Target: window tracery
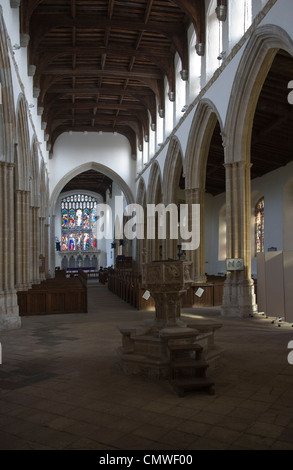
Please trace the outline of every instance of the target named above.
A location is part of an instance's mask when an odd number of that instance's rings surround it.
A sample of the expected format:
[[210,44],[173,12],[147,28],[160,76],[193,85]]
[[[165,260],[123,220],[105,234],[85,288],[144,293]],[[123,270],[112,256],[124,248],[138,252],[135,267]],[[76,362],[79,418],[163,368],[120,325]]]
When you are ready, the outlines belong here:
[[97,215],[96,214],[97,200],[92,196],[84,194],[75,194],[61,199],[61,228],[62,232],[61,237],[61,251],[89,251],[97,249],[97,240],[95,232]]

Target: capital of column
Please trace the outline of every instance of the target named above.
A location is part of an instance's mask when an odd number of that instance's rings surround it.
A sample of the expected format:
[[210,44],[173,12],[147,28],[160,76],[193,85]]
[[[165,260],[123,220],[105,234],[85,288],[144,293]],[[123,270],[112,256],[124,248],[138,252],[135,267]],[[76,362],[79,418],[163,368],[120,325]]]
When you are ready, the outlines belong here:
[[243,160],[239,161],[225,162],[223,164],[225,168],[243,168],[245,167],[250,168],[254,165],[249,161],[245,160]]
[[0,167],[3,168],[8,168],[6,169],[13,170],[15,167],[15,163],[6,161],[0,161]]
[[192,203],[197,203],[201,201],[203,197],[205,192],[205,188],[199,187],[201,188],[186,188],[185,190],[186,198],[187,202]]

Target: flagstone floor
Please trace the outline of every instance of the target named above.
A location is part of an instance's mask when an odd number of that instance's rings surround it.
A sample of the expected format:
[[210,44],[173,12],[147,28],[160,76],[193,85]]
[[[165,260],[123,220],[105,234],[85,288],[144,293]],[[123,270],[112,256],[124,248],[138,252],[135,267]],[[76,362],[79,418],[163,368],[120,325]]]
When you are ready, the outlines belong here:
[[2,362],[0,369],[0,450],[40,449],[57,450],[166,450],[293,450],[293,366],[288,363],[288,342],[293,339],[293,327],[285,323],[279,327],[277,323],[263,317],[244,319],[219,317],[218,310],[196,309],[195,314],[213,317],[224,325],[216,333],[216,342],[223,350],[219,366],[207,373],[215,381],[215,396],[202,392],[190,393],[183,397],[176,396],[167,381],[152,381],[142,377],[124,375],[121,369],[117,351],[121,344],[121,335],[116,326],[124,323],[153,317],[153,312],[137,311],[114,295],[103,285],[89,284],[89,308],[87,314],[56,315],[23,317],[21,329],[1,332]]

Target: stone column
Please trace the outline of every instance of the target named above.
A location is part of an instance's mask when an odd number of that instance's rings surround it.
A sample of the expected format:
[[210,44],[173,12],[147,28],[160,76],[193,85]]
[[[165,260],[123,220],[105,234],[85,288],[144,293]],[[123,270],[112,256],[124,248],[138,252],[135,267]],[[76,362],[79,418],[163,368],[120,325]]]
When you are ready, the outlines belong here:
[[39,207],[32,207],[32,211],[33,225],[32,227],[33,231],[32,243],[33,265],[33,275],[32,282],[36,284],[40,282],[39,266],[40,246],[40,228],[39,211]]
[[191,227],[191,219],[192,215],[191,206],[193,204],[200,204],[200,244],[198,249],[192,251],[187,254],[188,258],[192,261],[193,267],[193,283],[206,283],[205,266],[205,261],[204,238],[204,200],[205,188],[192,188],[185,190],[186,194],[186,202],[189,206],[188,213],[189,220],[188,221],[189,227]]
[[0,236],[0,257],[1,261],[0,266],[0,330],[18,328],[21,324],[21,320],[19,314],[16,291],[14,285],[15,263],[14,228],[14,199],[13,195],[14,181],[13,177],[14,173],[14,165],[0,161],[0,203],[1,213]]
[[17,190],[15,193],[15,249],[17,258],[15,276],[15,281],[17,290],[27,290],[30,286],[30,239],[29,235],[30,231],[29,203],[30,192],[22,190]]
[[222,310],[222,315],[229,316],[247,317],[257,312],[257,306],[255,302],[254,283],[251,277],[251,200],[250,177],[250,163],[242,162],[225,163],[226,173],[226,191],[227,245],[227,258],[244,259],[244,269],[240,271],[228,271],[226,280],[224,286],[224,290]]

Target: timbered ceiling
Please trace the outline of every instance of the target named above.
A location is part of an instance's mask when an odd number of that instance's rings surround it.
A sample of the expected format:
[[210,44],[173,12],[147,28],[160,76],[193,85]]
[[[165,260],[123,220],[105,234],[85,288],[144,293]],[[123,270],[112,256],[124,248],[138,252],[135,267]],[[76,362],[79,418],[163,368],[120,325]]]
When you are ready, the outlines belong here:
[[140,148],[148,138],[149,126],[156,127],[157,111],[164,115],[164,81],[167,80],[171,100],[175,91],[174,57],[177,52],[181,58],[183,79],[188,75],[188,55],[187,32],[189,26],[193,24],[197,34],[198,42],[204,42],[204,0],[26,0],[22,0],[20,12],[21,16],[21,35],[28,43],[28,57],[29,65],[35,67],[34,78],[35,95],[38,95],[38,108],[43,111],[42,121],[47,124],[46,131],[49,137],[48,143],[53,147],[58,136],[63,132],[75,131],[116,132],[128,137],[134,156],[138,145]]
[[62,192],[85,190],[91,191],[100,194],[105,202],[106,198],[106,193],[109,188],[110,193],[112,193],[112,181],[110,178],[103,174],[94,170],[90,170],[83,172],[78,175],[71,180],[63,187]]
[[[164,82],[168,83],[169,99],[176,99],[174,62],[175,54],[180,56],[182,67],[182,79],[187,79],[189,72],[187,30],[192,23],[196,32],[198,43],[205,44],[205,0],[22,0],[20,11],[21,35],[23,43],[28,42],[28,64],[34,75],[34,93],[38,98],[38,105],[46,131],[48,142],[52,149],[58,136],[69,131],[117,132],[128,138],[134,157],[138,147],[142,147],[148,139],[149,127],[156,128],[157,114],[164,116],[165,104]],[[293,106],[287,103],[288,83],[293,77],[293,59],[283,52],[279,51],[262,88],[254,118],[251,148],[251,177],[255,178],[286,164],[292,160],[292,120]],[[224,155],[219,127],[217,124],[211,143],[208,160],[206,186],[206,191],[214,195],[225,191]]]

